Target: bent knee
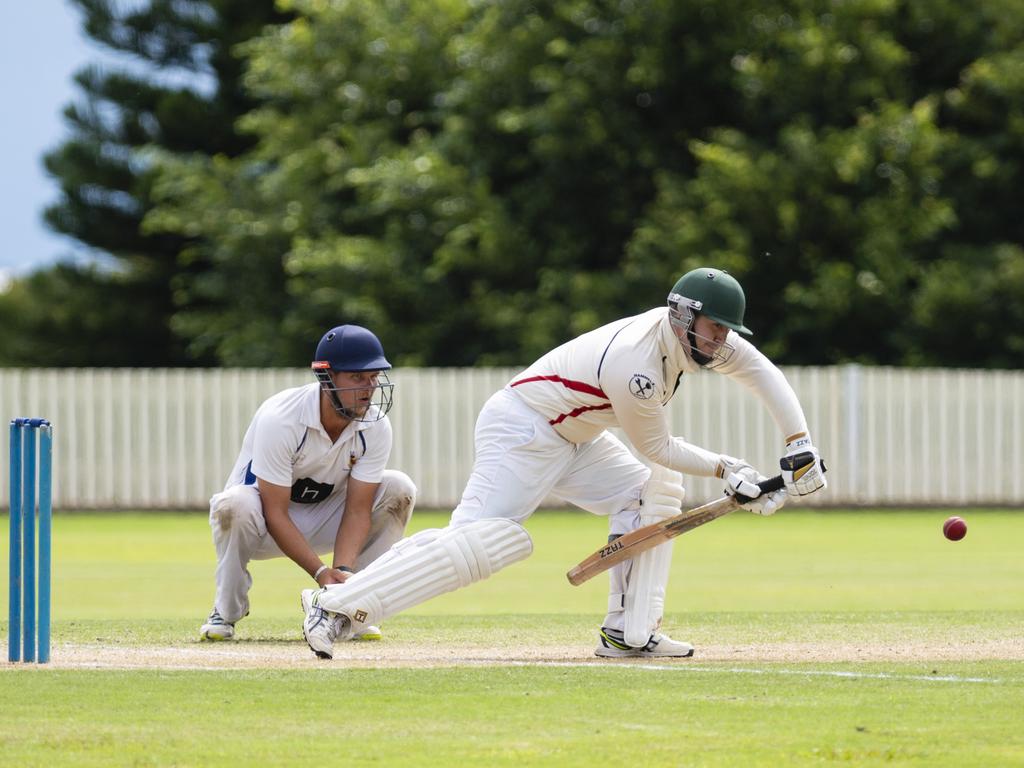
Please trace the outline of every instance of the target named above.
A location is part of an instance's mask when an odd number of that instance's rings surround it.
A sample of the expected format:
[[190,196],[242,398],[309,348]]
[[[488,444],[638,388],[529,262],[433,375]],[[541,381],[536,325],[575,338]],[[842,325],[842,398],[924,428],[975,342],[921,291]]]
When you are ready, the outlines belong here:
[[379,507],[382,512],[392,516],[404,527],[410,520],[416,502],[417,489],[411,478],[403,472],[396,470],[387,470],[382,481],[381,497]]
[[250,524],[262,518],[262,506],[258,490],[253,486],[238,485],[212,496],[210,503],[210,525],[224,531],[237,528],[241,525]]

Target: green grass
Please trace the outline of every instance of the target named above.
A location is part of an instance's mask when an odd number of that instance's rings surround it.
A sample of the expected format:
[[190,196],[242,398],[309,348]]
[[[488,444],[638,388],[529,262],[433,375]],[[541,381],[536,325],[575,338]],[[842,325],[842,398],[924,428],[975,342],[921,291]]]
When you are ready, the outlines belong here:
[[[582,513],[540,513],[527,524],[536,544],[535,556],[485,582],[438,599],[387,622],[385,641],[373,648],[384,660],[377,670],[311,662],[308,669],[191,670],[61,668],[61,645],[96,644],[135,653],[158,647],[203,651],[194,634],[211,603],[213,558],[205,516],[194,514],[63,514],[54,521],[54,667],[0,665],[0,765],[302,765],[339,763],[358,766],[524,765],[579,766],[618,764],[718,766],[843,765],[985,766],[1024,765],[1024,667],[1019,650],[1024,617],[1024,514],[962,510],[971,527],[966,539],[954,544],[941,538],[942,512],[785,512],[772,519],[736,514],[679,538],[667,602],[666,627],[699,647],[791,643],[817,647],[883,648],[892,646],[953,649],[953,653],[911,655],[898,661],[791,662],[689,661],[648,664],[592,664],[591,645],[604,610],[606,581],[602,576],[579,588],[568,586],[563,572],[603,541],[603,522]],[[239,624],[241,647],[303,648],[296,594],[309,580],[287,561],[256,562],[251,616]],[[462,650],[524,643],[580,648],[579,658],[562,665],[483,665],[463,663],[433,668],[385,668],[388,651],[417,646],[448,649],[457,660]],[[971,652],[980,643],[1004,643],[1018,649],[1004,658]],[[414,529],[444,524],[441,514],[418,514]],[[7,564],[2,560],[0,589],[6,594]]]
[[[962,542],[949,542],[940,535],[946,512],[786,512],[770,518],[736,513],[678,538],[667,601],[670,611],[916,611],[1017,610],[1024,608],[1024,559],[1018,555],[1024,534],[1024,514],[1011,512],[965,511],[971,530]],[[56,516],[54,539],[54,609],[57,620],[111,617],[122,613],[127,602],[136,618],[203,618],[213,598],[213,550],[205,515],[193,514],[69,514]],[[470,589],[439,598],[413,610],[412,614],[453,614],[603,612],[607,581],[602,575],[579,587],[571,587],[563,576],[566,570],[601,544],[606,535],[605,521],[581,512],[541,512],[527,523],[536,548],[532,558]],[[254,562],[253,615],[272,617],[293,616],[299,590],[310,585],[308,578],[287,560]],[[417,513],[410,531],[443,525],[446,518],[437,513]],[[4,547],[0,577],[6,590],[7,565]]]
[[32,700],[13,703],[4,695],[3,760],[10,765],[209,765],[242,761],[248,765],[377,765],[592,766],[597,764],[771,766],[803,764],[993,766],[1019,764],[1024,748],[1019,718],[1024,680],[1009,664],[983,670],[1000,676],[1000,682],[951,683],[879,678],[849,678],[792,674],[724,674],[714,671],[660,671],[631,668],[457,668],[422,670],[357,670],[93,673],[64,671],[23,676]]

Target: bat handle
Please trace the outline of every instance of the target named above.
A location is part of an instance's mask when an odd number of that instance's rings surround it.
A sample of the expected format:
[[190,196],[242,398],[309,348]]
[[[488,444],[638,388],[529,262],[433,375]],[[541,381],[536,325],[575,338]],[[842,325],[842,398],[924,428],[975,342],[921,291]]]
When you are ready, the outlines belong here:
[[[779,490],[784,487],[784,481],[781,474],[761,481],[757,484],[760,489],[760,495],[773,492]],[[733,496],[739,504],[745,504],[754,499],[738,493]]]

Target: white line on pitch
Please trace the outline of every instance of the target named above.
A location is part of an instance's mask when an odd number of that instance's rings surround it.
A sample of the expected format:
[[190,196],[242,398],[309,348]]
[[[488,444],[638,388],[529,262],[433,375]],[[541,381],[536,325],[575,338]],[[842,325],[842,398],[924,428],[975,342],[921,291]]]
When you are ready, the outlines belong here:
[[926,675],[904,675],[885,673],[864,673],[848,671],[777,669],[693,666],[684,663],[679,665],[639,664],[578,663],[568,662],[509,662],[513,666],[546,666],[576,668],[613,668],[681,672],[724,672],[734,674],[815,676],[860,679],[968,683],[1002,683],[1003,679],[997,678]]

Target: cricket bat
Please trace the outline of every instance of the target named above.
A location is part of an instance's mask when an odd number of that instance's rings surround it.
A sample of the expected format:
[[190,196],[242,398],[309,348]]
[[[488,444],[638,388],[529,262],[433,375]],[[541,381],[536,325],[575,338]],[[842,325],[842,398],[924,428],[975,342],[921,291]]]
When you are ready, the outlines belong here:
[[[579,585],[619,563],[635,556],[677,536],[725,515],[731,512],[750,499],[741,495],[735,496],[727,495],[680,514],[634,530],[611,541],[583,560],[567,572],[569,583]],[[781,489],[784,485],[783,476],[779,475],[757,483],[762,493],[769,493]]]

